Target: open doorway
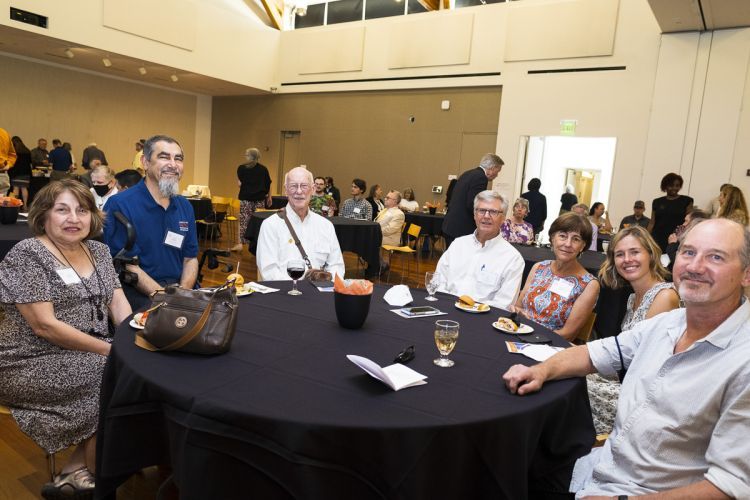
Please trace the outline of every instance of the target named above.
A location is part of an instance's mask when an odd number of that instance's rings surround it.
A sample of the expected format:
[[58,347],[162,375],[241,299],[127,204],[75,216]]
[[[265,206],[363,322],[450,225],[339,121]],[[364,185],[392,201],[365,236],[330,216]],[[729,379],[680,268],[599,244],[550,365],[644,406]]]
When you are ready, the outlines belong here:
[[585,203],[589,206],[595,202],[609,203],[612,174],[616,149],[616,138],[612,137],[523,136],[521,140],[521,146],[519,154],[519,163],[523,165],[523,181],[521,192],[525,192],[529,181],[533,178],[540,178],[542,185],[540,191],[547,199],[547,217],[542,237],[547,239],[546,232],[560,212],[560,199],[567,185],[571,185],[580,203]]
[[281,131],[279,163],[279,167],[277,173],[276,194],[284,195],[284,176],[286,172],[300,165],[301,151],[301,135],[300,131]]

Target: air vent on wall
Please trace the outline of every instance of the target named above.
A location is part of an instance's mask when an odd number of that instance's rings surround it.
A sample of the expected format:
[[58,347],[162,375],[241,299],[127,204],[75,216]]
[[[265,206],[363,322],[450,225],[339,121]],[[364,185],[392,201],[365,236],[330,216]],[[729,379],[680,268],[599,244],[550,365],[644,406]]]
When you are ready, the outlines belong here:
[[46,29],[48,26],[48,18],[44,16],[19,9],[14,7],[10,7],[10,19]]

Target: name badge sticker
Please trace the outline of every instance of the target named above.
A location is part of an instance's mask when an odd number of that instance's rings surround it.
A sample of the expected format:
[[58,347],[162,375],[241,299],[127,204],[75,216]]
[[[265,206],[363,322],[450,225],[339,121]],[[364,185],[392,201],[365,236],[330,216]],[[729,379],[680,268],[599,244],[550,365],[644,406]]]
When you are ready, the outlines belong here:
[[63,281],[65,285],[69,285],[81,283],[81,280],[77,273],[71,268],[67,267],[68,268],[57,269],[56,271],[58,275]]
[[324,206],[321,207],[321,208],[323,212],[327,212],[329,211],[329,207],[326,205]]
[[184,240],[185,236],[171,231],[167,231],[164,241],[164,244],[181,250]]
[[353,213],[358,214],[362,211],[361,210],[360,208],[354,208],[353,211]]
[[566,280],[557,278],[555,278],[551,287],[550,286],[550,291],[560,296],[564,299],[568,299],[573,290],[574,285]]

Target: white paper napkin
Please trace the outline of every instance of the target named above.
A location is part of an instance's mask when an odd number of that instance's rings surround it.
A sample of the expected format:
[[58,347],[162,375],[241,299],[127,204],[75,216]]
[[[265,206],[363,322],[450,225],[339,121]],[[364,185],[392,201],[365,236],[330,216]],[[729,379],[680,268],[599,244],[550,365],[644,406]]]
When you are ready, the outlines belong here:
[[408,287],[405,285],[396,285],[392,287],[385,293],[384,298],[387,303],[392,306],[401,307],[411,303],[413,299]]
[[244,289],[250,289],[256,292],[263,294],[271,293],[279,291],[280,289],[271,288],[254,282],[244,284]]

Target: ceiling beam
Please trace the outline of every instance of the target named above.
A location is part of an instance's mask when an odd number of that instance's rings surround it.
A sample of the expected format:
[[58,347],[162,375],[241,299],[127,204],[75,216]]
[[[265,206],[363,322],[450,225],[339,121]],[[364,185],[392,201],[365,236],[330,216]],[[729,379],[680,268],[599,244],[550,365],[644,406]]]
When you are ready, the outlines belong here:
[[272,26],[278,30],[280,30],[282,26],[281,13],[278,8],[274,0],[261,0],[263,6],[271,22]]

